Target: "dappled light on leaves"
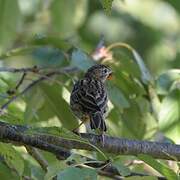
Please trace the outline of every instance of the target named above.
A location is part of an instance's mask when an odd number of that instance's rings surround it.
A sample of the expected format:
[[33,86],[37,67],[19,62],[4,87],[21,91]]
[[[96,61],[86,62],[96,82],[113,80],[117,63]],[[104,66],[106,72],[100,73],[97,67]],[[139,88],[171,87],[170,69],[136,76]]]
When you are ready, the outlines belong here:
[[[104,177],[122,179],[170,179],[174,180],[179,178],[180,142],[180,42],[180,25],[179,21],[180,13],[179,0],[153,0],[149,1],[133,0],[50,0],[43,1],[39,0],[0,0],[0,130],[0,179],[43,179],[47,180],[54,179],[104,179]],[[104,135],[104,144],[101,143],[101,137],[94,129],[88,133],[82,133],[85,128],[83,124],[75,134],[72,130],[77,127],[80,122],[74,115],[69,104],[72,88],[77,81],[83,78],[86,70],[96,64],[104,64],[112,70],[113,78],[105,83],[108,94],[108,115],[105,120],[107,127],[107,131]]]

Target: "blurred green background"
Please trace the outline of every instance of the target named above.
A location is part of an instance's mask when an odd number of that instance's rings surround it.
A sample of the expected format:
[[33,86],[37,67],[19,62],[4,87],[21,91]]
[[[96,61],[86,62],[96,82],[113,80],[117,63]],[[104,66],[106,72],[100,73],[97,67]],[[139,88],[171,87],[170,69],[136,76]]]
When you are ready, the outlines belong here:
[[178,0],[168,1],[150,0],[141,1],[135,0],[134,1],[128,0],[124,1],[118,0],[113,1],[111,16],[106,15],[103,10],[100,1],[94,0],[81,0],[75,1],[73,0],[63,1],[46,0],[48,1],[34,0],[27,1],[25,0],[14,1],[12,2],[8,0],[4,3],[1,1],[1,13],[2,13],[0,21],[1,25],[0,30],[0,52],[19,45],[23,44],[24,41],[37,35],[42,36],[49,36],[50,35],[58,38],[67,39],[75,45],[89,52],[96,46],[101,34],[104,34],[107,45],[108,44],[113,42],[122,41],[129,43],[142,55],[147,62],[148,66],[153,74],[158,74],[169,68],[175,68],[180,67],[179,54],[178,50],[180,45],[179,34],[179,14],[180,4]]
[[[180,143],[180,0],[113,0],[115,1],[84,0],[0,0],[0,66],[17,68],[37,66],[48,68],[52,70],[54,68],[74,67],[79,67],[79,72],[68,75],[64,75],[53,77],[33,88],[15,102],[8,107],[8,115],[1,117],[8,122],[22,124],[29,124],[33,126],[43,127],[48,126],[62,126],[71,130],[77,125],[77,121],[69,109],[69,95],[73,86],[72,79],[81,78],[88,67],[95,63],[90,55],[96,47],[103,33],[106,46],[118,42],[124,42],[130,45],[140,54],[152,75],[153,76],[152,87],[158,98],[159,102],[153,106],[151,99],[148,93],[148,86],[141,81],[141,71],[130,51],[120,48],[112,49],[113,59],[105,61],[114,70],[114,77],[112,81],[107,83],[110,100],[109,104],[110,110],[107,122],[108,130],[107,134],[115,136],[137,139],[164,141]],[[0,81],[1,105],[6,102],[7,90],[14,88],[22,74],[15,74],[0,72]],[[31,82],[43,74],[29,73],[20,88],[19,92]],[[28,172],[30,177],[34,173],[34,180],[44,176],[42,175],[37,175],[34,166],[31,166],[31,172]],[[16,170],[22,175],[24,174],[24,167]],[[142,167],[137,168],[136,165],[130,168],[138,169],[141,171],[147,171]],[[48,159],[51,163],[51,155],[46,155]],[[27,158],[27,155],[24,151],[23,160]],[[47,70],[41,72],[46,74]],[[91,155],[97,158],[97,155]],[[27,161],[27,166],[30,166]],[[152,109],[155,108],[156,112]]]

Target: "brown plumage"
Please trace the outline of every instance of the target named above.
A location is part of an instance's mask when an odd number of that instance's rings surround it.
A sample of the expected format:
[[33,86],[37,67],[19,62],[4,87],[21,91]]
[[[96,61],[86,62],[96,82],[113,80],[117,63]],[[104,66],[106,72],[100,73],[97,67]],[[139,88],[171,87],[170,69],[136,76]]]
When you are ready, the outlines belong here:
[[112,73],[111,69],[108,67],[104,65],[95,65],[90,68],[89,68],[85,74],[84,78],[75,83],[75,84],[72,91],[70,99],[70,104],[71,108],[74,113],[80,120],[84,122],[88,120],[89,120],[91,129],[99,129],[102,133],[106,131],[107,129],[105,121],[106,116],[107,112],[107,100],[108,102],[107,92],[105,86],[105,81],[111,77]]

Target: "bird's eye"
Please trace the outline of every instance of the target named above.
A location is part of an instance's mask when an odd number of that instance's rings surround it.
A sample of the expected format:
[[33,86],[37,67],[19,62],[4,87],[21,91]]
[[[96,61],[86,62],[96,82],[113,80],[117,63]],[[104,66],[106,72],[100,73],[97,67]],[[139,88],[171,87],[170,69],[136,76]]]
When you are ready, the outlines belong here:
[[104,69],[104,73],[107,73],[109,71],[106,69]]

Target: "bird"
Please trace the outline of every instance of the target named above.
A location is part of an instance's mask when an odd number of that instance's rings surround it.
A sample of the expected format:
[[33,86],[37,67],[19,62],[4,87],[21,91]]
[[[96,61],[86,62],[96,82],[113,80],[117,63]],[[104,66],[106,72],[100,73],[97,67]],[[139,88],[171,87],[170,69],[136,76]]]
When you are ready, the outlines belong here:
[[107,127],[105,121],[105,120],[107,116],[108,105],[107,107],[108,97],[107,90],[105,84],[106,80],[110,80],[112,77],[112,70],[107,66],[103,64],[96,64],[89,68],[82,79],[81,79],[74,84],[70,97],[70,107],[75,116],[82,121],[80,125],[76,128],[73,130],[76,130],[84,123],[92,129],[98,129],[101,135],[102,135],[102,140],[104,144],[104,132],[108,131],[107,130]]

